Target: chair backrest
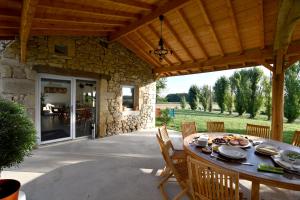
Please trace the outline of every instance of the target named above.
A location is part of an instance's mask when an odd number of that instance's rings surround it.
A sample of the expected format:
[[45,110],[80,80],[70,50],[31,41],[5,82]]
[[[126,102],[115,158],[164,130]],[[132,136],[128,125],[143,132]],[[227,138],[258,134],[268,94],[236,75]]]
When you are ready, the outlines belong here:
[[168,134],[166,125],[164,125],[159,128],[158,129],[158,135],[163,142],[166,143],[168,141],[170,141],[171,145],[171,147],[174,151],[174,147],[169,136],[169,134]]
[[207,132],[225,132],[224,123],[224,122],[208,121],[207,124]]
[[265,138],[270,138],[270,127],[268,126],[264,126],[251,124],[247,124],[246,129],[246,134],[249,135]]
[[292,145],[299,147],[300,147],[300,131],[295,131],[292,142]]
[[224,169],[214,165],[207,162],[202,162],[198,160],[194,159],[189,156],[187,160],[188,164],[189,181],[190,181],[194,199],[200,199],[209,200],[214,199],[239,200],[239,174],[236,172]]
[[197,131],[196,127],[196,123],[194,122],[182,122],[181,125],[181,130],[183,139],[188,136],[192,134],[195,134]]
[[156,135],[160,148],[161,152],[167,167],[170,168],[176,179],[179,181],[184,179],[184,177],[182,177],[175,167],[171,157],[174,152],[172,148],[172,145],[170,141],[164,142],[157,133]]

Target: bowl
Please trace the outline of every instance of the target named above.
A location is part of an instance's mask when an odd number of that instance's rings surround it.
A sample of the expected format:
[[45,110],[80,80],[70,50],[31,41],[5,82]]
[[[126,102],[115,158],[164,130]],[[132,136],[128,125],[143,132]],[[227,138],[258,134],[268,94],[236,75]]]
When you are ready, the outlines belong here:
[[289,150],[285,150],[281,152],[281,157],[283,161],[284,161],[298,165],[300,165],[300,153],[295,151]]

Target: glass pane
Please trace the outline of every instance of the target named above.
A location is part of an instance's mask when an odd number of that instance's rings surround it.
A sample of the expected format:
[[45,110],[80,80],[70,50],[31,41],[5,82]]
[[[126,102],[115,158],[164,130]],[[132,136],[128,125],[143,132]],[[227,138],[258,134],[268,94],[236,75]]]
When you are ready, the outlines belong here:
[[71,91],[71,81],[66,80],[62,80],[48,79],[42,78],[41,81],[41,141],[45,141],[57,139],[70,137],[70,113]]
[[131,109],[133,109],[134,105],[134,87],[127,86],[123,86],[122,88],[122,92],[123,104],[122,102],[123,108],[124,110]]
[[96,119],[96,81],[78,80],[76,82],[76,137],[86,136],[90,136],[92,133],[92,125],[95,123]]

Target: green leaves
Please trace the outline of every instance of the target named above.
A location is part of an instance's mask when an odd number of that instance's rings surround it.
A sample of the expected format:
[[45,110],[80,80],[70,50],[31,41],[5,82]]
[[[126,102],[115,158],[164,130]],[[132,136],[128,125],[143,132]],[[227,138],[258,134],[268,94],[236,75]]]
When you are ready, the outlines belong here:
[[225,108],[225,99],[227,92],[228,94],[229,86],[230,84],[228,79],[225,76],[221,76],[216,82],[213,89],[214,89],[215,95],[215,100],[220,108],[222,114],[224,112]]
[[13,166],[18,164],[22,162],[24,157],[29,155],[36,142],[36,134],[34,126],[32,121],[28,118],[24,108],[20,105],[16,103],[1,99],[0,100],[0,172],[4,168]]
[[288,123],[292,123],[293,122],[299,117],[300,113],[300,80],[299,75],[300,77],[300,63],[299,61],[296,63],[285,72],[285,84],[284,105],[284,114],[287,119]]
[[189,103],[192,110],[196,110],[199,106],[199,102],[200,90],[198,86],[194,85],[192,85],[189,90],[188,94],[189,98]]

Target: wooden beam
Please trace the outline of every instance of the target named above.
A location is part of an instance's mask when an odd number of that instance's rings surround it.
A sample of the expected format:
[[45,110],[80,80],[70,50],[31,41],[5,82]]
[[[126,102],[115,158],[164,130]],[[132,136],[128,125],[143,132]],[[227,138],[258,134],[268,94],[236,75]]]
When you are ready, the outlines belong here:
[[129,0],[105,0],[105,1],[110,3],[117,4],[124,6],[136,8],[138,9],[149,10],[155,9],[155,6],[151,4],[145,2],[132,0],[128,1]]
[[229,13],[229,14],[233,28],[234,34],[237,41],[238,47],[240,52],[242,53],[243,49],[242,43],[239,31],[239,28],[238,28],[236,16],[233,8],[231,0],[226,0],[227,6]]
[[32,22],[32,20],[34,16],[37,5],[39,1],[40,0],[23,0],[22,11],[21,17],[20,32],[20,38],[21,56],[21,62],[24,63],[26,62],[27,44],[29,38]]
[[154,66],[156,66],[156,67],[161,65],[160,62],[159,62],[148,54],[139,50],[142,49],[135,43],[129,39],[125,36],[126,37],[122,37],[122,40],[126,42],[124,43],[130,44],[125,46],[127,47],[133,51],[135,53],[141,58],[147,62],[148,63]]
[[207,60],[199,60],[192,63],[190,63],[161,68],[160,69],[156,69],[155,73],[162,73],[174,71],[187,70],[191,70],[195,69],[196,70],[202,68],[214,66],[236,65],[242,66],[246,62],[254,62],[258,64],[262,64],[261,62],[266,59],[268,58],[272,58],[273,56],[272,51],[271,49],[267,50],[253,49],[255,50],[248,50],[241,54],[233,53],[235,54],[226,55],[222,57],[214,57],[210,58]]
[[155,20],[160,16],[158,15],[164,14],[171,11],[178,9],[188,4],[189,2],[189,0],[174,0],[171,2],[167,2],[162,6],[157,8],[152,11],[151,12],[151,13],[132,23],[128,26],[120,30],[115,32],[109,37],[110,41],[114,41],[118,39],[122,36],[126,35],[138,29],[139,27],[144,26],[149,24],[154,20]]
[[[148,26],[151,32],[156,35],[157,39],[157,43],[158,41],[160,37],[160,36],[159,34],[151,24],[148,25]],[[173,52],[173,56],[177,59],[179,63],[182,63],[182,60],[179,56],[174,50]],[[165,47],[169,49],[172,49],[170,46],[168,41],[166,40],[164,40]]]
[[266,68],[272,72],[274,72],[274,68],[268,63],[266,62],[262,62],[262,65]]
[[106,31],[113,31],[116,29],[113,27],[109,27],[101,25],[89,24],[82,24],[66,22],[57,22],[57,21],[54,23],[42,20],[43,21],[38,21],[34,20],[34,22],[32,25],[32,29],[62,29],[66,30],[75,29],[83,30]]
[[[157,47],[151,43],[152,42],[148,40],[143,34],[144,33],[142,33],[138,30],[135,32],[138,38],[143,41],[150,50],[156,49]],[[166,56],[164,60],[168,65],[171,65],[172,63]]]
[[71,30],[59,29],[35,29],[31,30],[31,35],[34,36],[99,36],[97,37],[107,36],[109,32],[105,31],[97,31],[91,30],[93,31],[88,30],[76,29]]
[[263,0],[257,0],[258,4],[258,20],[259,26],[260,32],[259,30],[260,38],[261,48],[262,50],[265,46],[265,42],[264,29],[264,17],[263,15],[264,13]]
[[[283,123],[284,113],[283,115],[284,110],[283,105],[284,107],[283,101],[284,103],[284,73],[280,73],[280,74],[273,73],[272,80],[272,139],[280,141],[282,141],[283,135]],[[275,66],[278,67],[278,65]]]
[[68,15],[50,14],[49,12],[44,18],[42,14],[41,16],[37,10],[35,18],[32,20],[35,22],[39,22],[58,23],[75,23],[83,25],[86,24],[86,25],[90,25],[109,26],[124,26],[128,24],[127,22],[118,20],[104,19],[99,18],[99,19],[91,17],[83,17]]
[[9,36],[14,36],[19,35],[19,28],[0,28],[0,36],[6,37]]
[[274,49],[275,54],[277,50],[282,49],[283,49],[283,55],[286,52],[290,43],[293,32],[296,25],[299,22],[300,18],[300,1],[294,0],[284,0],[280,1],[280,6],[277,19],[277,25],[275,34]]
[[114,17],[132,19],[136,19],[140,16],[137,14],[123,11],[119,11],[113,10],[97,7],[88,6],[83,4],[73,3],[66,3],[62,1],[43,0],[39,3],[38,7],[42,8],[46,8],[58,10],[62,10],[68,12],[72,12],[85,13],[91,15],[96,15]]
[[204,59],[208,59],[208,54],[205,49],[203,44],[200,40],[196,35],[195,31],[191,25],[190,25],[189,21],[186,17],[182,9],[179,9],[177,12],[180,18],[186,29],[192,37],[196,42],[198,46],[198,47],[203,55],[204,57]]
[[166,18],[165,17],[164,22],[165,26],[173,36],[175,39],[187,54],[189,56],[190,60],[195,60],[195,58],[192,54],[190,50],[189,50],[181,38],[178,34],[173,28],[172,26]]
[[215,30],[206,10],[202,1],[203,0],[196,0],[196,1],[200,8],[200,10],[203,15],[205,22],[213,37],[218,47],[220,55],[223,56],[224,56],[224,52],[219,39],[218,38]]

